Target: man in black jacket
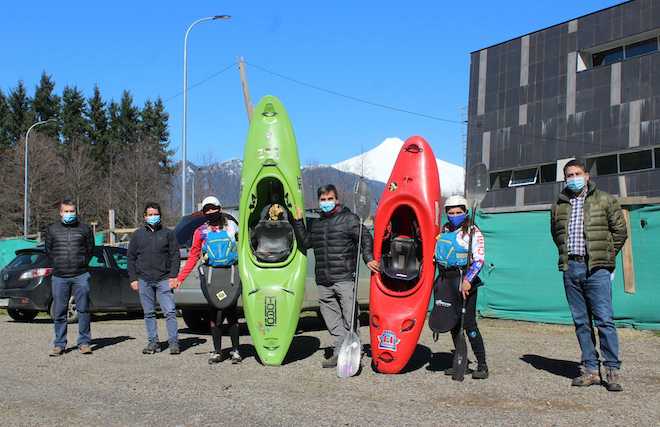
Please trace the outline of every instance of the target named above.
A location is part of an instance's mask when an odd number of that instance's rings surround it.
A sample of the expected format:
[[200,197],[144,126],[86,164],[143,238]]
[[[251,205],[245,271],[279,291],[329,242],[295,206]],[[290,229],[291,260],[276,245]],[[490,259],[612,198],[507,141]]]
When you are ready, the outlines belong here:
[[160,351],[156,315],[156,304],[157,300],[166,319],[170,354],[179,354],[180,350],[178,342],[178,327],[173,292],[179,285],[177,278],[180,263],[179,248],[174,232],[161,226],[160,207],[158,203],[147,203],[144,213],[145,226],[134,233],[130,241],[128,251],[128,271],[132,289],[139,292],[140,300],[143,308],[145,324],[148,340],[147,346],[143,350],[143,354],[153,354]]
[[60,211],[61,221],[51,224],[46,231],[45,250],[52,263],[53,273],[51,284],[52,288],[55,338],[50,356],[61,356],[64,352],[67,342],[67,311],[71,293],[73,293],[78,313],[78,326],[79,332],[77,344],[80,352],[84,354],[92,354],[90,345],[91,335],[89,305],[90,275],[87,271],[87,267],[92,255],[94,246],[94,238],[93,233],[89,226],[79,221],[77,216],[75,203],[70,198],[65,198],[60,204]]
[[[316,262],[315,271],[316,281],[318,286],[320,310],[331,336],[335,339],[333,356],[321,364],[325,368],[336,367],[338,352],[344,337],[349,331],[352,306],[358,302],[353,300],[355,274],[357,259],[357,249],[361,219],[347,208],[339,203],[337,190],[334,185],[326,185],[319,188],[317,192],[321,214],[320,219],[311,219],[306,230],[302,212],[298,207],[293,224],[297,239],[303,251],[313,247]],[[369,269],[375,272],[379,270],[379,262],[373,259],[373,239],[369,232],[363,227],[362,236],[362,256]]]

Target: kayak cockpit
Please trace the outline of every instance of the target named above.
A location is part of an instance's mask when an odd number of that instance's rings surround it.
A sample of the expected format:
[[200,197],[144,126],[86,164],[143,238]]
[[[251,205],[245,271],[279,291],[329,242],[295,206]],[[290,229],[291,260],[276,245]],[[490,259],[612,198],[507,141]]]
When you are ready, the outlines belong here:
[[259,263],[272,264],[281,263],[287,260],[294,249],[295,238],[293,228],[289,219],[290,215],[288,198],[281,181],[274,177],[266,177],[257,184],[255,192],[251,195],[250,214],[248,221],[251,251],[254,256]]
[[417,285],[422,267],[422,243],[419,231],[419,225],[414,212],[409,206],[403,205],[396,208],[386,229],[386,235],[382,242],[381,277],[382,284],[390,291],[399,292],[409,291]]

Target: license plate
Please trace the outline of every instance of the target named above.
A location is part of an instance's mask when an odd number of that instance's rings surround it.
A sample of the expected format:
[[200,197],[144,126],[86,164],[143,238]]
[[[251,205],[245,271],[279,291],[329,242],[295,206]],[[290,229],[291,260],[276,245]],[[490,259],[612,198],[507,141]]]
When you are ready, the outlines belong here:
[[7,298],[0,298],[0,308],[8,308],[9,304],[9,299]]

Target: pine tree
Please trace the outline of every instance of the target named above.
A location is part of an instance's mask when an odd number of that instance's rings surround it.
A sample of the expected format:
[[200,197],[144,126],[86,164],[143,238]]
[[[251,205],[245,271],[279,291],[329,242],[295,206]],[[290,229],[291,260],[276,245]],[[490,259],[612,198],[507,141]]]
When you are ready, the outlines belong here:
[[118,124],[117,130],[118,132],[119,144],[126,144],[137,143],[137,140],[140,123],[140,113],[137,107],[133,106],[133,98],[129,91],[124,90],[119,105],[118,118],[117,116]]
[[[51,77],[44,71],[41,76],[40,82],[36,87],[32,107],[35,115],[34,117],[35,121],[42,121],[55,118],[56,120],[60,113],[60,97],[54,94],[55,84]],[[52,137],[57,137],[59,133],[58,127],[53,124],[49,124],[39,129],[42,134]]]
[[11,136],[9,130],[10,111],[7,103],[7,99],[0,88],[0,154],[11,146]]
[[109,140],[109,118],[106,109],[106,105],[102,98],[98,85],[95,85],[93,96],[87,100],[86,118],[88,123],[88,140],[92,145],[95,159],[101,169],[106,171],[107,153],[107,147]]
[[86,137],[89,133],[89,127],[86,119],[87,113],[85,99],[81,91],[77,88],[68,86],[64,88],[62,99],[62,130],[63,144],[68,145],[74,143],[82,144],[86,142]]
[[153,146],[153,151],[157,157],[161,168],[161,172],[168,174],[174,174],[171,158],[173,151],[169,149],[169,133],[168,126],[169,114],[165,111],[162,99],[158,98],[155,103],[147,99],[141,113],[141,122],[142,132],[147,142]]
[[9,119],[7,125],[12,145],[24,138],[26,132],[33,122],[34,115],[31,109],[31,101],[26,92],[24,83],[19,80],[17,87],[13,89],[10,93],[7,101],[10,112]]

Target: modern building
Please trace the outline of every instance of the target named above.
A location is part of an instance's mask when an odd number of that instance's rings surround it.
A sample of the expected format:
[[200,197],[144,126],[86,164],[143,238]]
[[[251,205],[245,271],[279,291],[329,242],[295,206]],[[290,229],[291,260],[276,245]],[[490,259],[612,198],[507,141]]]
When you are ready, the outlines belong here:
[[577,157],[586,160],[590,173],[601,189],[623,197],[660,197],[660,0],[633,0],[501,43],[471,53],[466,168],[468,172],[468,193],[470,189],[470,169],[482,162],[487,165],[490,177],[490,191],[482,206],[494,210],[532,210],[552,203],[562,187],[563,176],[562,167],[567,159]]

